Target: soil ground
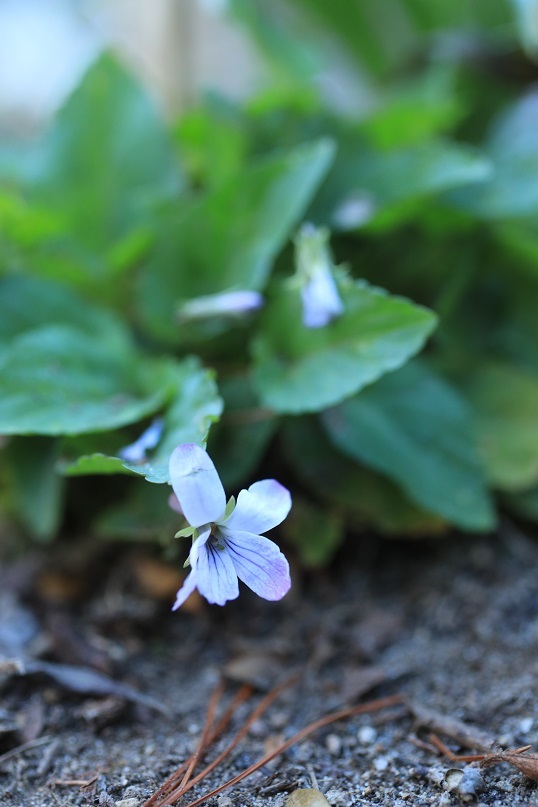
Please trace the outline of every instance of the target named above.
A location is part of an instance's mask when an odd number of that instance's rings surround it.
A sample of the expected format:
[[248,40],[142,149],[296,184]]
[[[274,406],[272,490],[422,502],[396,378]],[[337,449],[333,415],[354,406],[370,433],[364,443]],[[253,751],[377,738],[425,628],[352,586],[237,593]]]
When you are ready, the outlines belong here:
[[[300,673],[300,683],[286,690],[254,724],[245,740],[182,804],[228,780],[292,734],[332,710],[363,700],[401,693],[417,708],[433,712],[422,725],[402,706],[337,722],[307,737],[238,785],[207,801],[208,807],[282,807],[289,793],[300,787],[318,787],[334,807],[352,805],[457,805],[461,803],[538,806],[538,785],[507,764],[487,768],[471,782],[470,793],[450,789],[450,768],[464,768],[427,748],[432,727],[454,752],[470,753],[474,735],[504,748],[538,744],[536,685],[538,670],[538,543],[507,524],[495,538],[455,537],[430,542],[402,543],[363,538],[348,547],[329,572],[294,573],[293,591],[280,603],[265,603],[243,589],[239,599],[222,609],[194,601],[190,609],[171,614],[166,606],[135,588],[125,554],[109,556],[106,570],[102,564],[91,595],[66,604],[50,582],[39,599],[34,591],[42,559],[6,566],[0,589],[0,638],[4,656],[23,658],[17,675],[5,664],[1,683],[0,728],[0,804],[4,807],[67,807],[85,805],[139,807],[197,745],[210,695],[223,674],[228,682],[224,703],[245,680],[257,688],[251,699],[238,708],[229,728],[209,752],[208,759],[227,744],[265,691],[294,671]],[[116,691],[97,693],[71,670],[64,681],[50,674],[49,663],[96,669],[152,698],[164,707],[161,711]],[[472,740],[442,732],[447,717],[464,721]]]

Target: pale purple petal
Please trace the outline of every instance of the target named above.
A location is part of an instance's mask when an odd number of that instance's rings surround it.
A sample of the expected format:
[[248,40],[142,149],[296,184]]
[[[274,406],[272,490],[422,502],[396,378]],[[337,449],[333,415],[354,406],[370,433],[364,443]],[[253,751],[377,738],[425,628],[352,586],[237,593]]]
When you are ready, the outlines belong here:
[[183,303],[178,310],[178,318],[183,322],[204,319],[216,316],[238,316],[249,313],[258,309],[263,305],[263,298],[260,293],[250,290],[237,290],[196,298]]
[[196,587],[196,579],[192,571],[187,577],[184,582],[182,586],[178,591],[176,597],[176,601],[172,609],[174,611],[181,607],[187,599],[192,593]]
[[175,493],[171,493],[168,499],[168,504],[170,508],[179,514],[183,516],[183,511],[180,504],[178,499]]
[[303,307],[303,325],[308,328],[320,328],[325,326],[333,319],[343,313],[344,308],[337,289],[335,281],[328,267],[320,265],[313,270],[310,278],[301,289],[301,295]]
[[146,458],[146,452],[156,447],[161,438],[164,426],[162,418],[157,418],[152,423],[140,436],[135,442],[123,448],[118,451],[118,456],[127,462],[135,464],[144,462]]
[[199,526],[216,521],[223,515],[226,505],[225,493],[221,482],[213,463],[206,452],[200,447],[194,444],[184,444],[177,447],[173,452],[170,459],[169,472],[171,483],[187,521],[193,526]]
[[239,594],[237,574],[229,552],[225,549],[220,549],[214,544],[212,539],[203,545],[194,561],[191,553],[191,561],[196,582],[196,586],[201,594],[212,604],[224,605],[227,601],[237,598]]
[[242,490],[239,494],[235,508],[227,520],[223,523],[226,529],[256,534],[260,534],[280,524],[287,516],[291,507],[291,497],[289,491],[274,479],[268,479],[257,482],[250,486],[248,490]]
[[291,584],[288,561],[275,543],[264,537],[244,532],[230,532],[222,529],[228,551],[238,577],[257,594],[263,598],[271,601],[280,600],[289,591]]

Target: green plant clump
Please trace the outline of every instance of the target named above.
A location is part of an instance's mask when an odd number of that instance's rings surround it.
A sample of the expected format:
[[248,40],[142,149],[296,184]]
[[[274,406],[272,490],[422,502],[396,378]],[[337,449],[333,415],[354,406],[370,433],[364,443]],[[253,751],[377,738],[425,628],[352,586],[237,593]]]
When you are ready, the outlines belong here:
[[[175,517],[167,507],[168,457],[181,442],[207,447],[228,488],[248,484],[263,466],[293,488],[296,503],[285,532],[307,565],[325,564],[348,530],[367,528],[393,535],[436,535],[450,527],[483,532],[495,528],[497,503],[533,520],[538,517],[538,96],[532,87],[538,68],[516,48],[511,8],[498,0],[468,3],[385,0],[378,4],[300,0],[289,2],[229,2],[230,12],[259,46],[274,80],[270,87],[241,105],[210,92],[170,126],[160,117],[146,92],[112,55],[104,54],[91,66],[39,142],[0,149],[0,476],[3,482],[2,507],[42,541],[58,534],[67,512],[104,537],[161,538]],[[339,105],[320,80],[336,63],[367,102]],[[158,417],[157,439],[138,453],[125,449]],[[88,478],[107,474],[106,496]]]

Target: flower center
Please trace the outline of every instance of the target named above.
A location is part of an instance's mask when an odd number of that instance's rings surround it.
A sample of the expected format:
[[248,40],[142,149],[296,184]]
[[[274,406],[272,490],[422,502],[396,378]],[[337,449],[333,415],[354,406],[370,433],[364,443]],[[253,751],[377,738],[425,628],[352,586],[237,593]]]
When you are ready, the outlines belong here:
[[209,541],[211,542],[211,545],[220,551],[224,551],[226,548],[221,536],[218,534],[217,525],[216,523],[211,523],[211,529]]

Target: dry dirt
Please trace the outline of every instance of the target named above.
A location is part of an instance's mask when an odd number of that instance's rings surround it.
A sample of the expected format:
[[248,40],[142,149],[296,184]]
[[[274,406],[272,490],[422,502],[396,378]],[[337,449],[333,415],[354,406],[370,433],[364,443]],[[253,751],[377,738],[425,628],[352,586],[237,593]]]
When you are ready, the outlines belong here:
[[[255,685],[253,696],[236,710],[230,726],[209,751],[208,760],[227,744],[265,692],[291,673],[299,673],[299,683],[286,690],[253,724],[245,740],[181,804],[225,782],[307,724],[342,706],[399,693],[414,705],[415,717],[405,705],[336,722],[295,745],[237,786],[205,802],[211,807],[282,807],[289,792],[298,787],[319,787],[331,805],[441,805],[538,806],[538,785],[507,764],[467,770],[463,790],[451,768],[465,769],[464,763],[452,763],[428,746],[431,728],[456,753],[472,753],[474,742],[494,743],[497,749],[538,745],[536,686],[538,667],[538,543],[507,524],[495,538],[458,537],[419,543],[396,543],[365,537],[349,543],[329,572],[295,572],[293,592],[280,604],[265,603],[243,589],[239,600],[222,609],[194,602],[191,610],[174,614],[134,584],[129,553],[108,553],[93,572],[91,596],[79,597],[75,577],[71,593],[35,581],[44,563],[50,570],[52,558],[5,564],[0,583],[0,649],[5,659],[18,659],[18,674],[6,663],[0,676],[0,804],[4,807],[69,807],[76,805],[139,807],[197,746],[210,696],[222,675],[226,678],[225,705],[243,681]],[[84,671],[100,670],[102,690]],[[428,710],[421,726],[415,715]]]

